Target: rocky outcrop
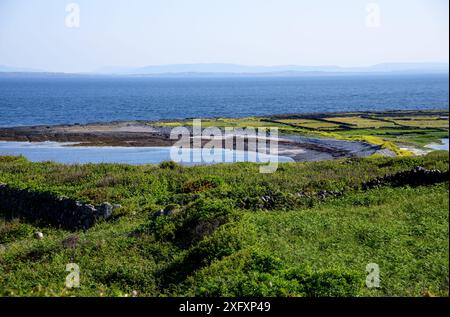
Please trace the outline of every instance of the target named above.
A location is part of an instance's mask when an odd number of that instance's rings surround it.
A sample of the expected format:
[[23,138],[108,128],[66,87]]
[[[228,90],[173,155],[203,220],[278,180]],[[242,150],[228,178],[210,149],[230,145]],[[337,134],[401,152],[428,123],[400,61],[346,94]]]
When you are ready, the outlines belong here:
[[38,192],[27,189],[19,189],[11,187],[6,184],[0,184],[0,213],[5,213],[10,215],[23,217],[29,220],[45,222],[69,230],[87,229],[94,225],[97,221],[110,218],[115,207],[107,202],[97,206],[80,202],[66,197],[58,197],[50,193],[46,193]]
[[447,171],[443,172],[439,170],[435,169],[429,170],[419,166],[413,168],[415,169],[400,172],[376,178],[362,184],[362,188],[365,190],[378,187],[385,185],[396,186],[415,186],[430,185],[447,181],[449,180],[449,172]]

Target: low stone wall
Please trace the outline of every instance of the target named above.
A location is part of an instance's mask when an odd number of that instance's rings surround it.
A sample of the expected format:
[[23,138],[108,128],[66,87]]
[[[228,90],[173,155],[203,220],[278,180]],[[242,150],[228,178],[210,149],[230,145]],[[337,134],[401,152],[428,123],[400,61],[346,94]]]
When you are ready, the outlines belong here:
[[43,193],[30,190],[13,188],[5,184],[0,184],[0,213],[6,213],[10,215],[23,217],[29,220],[38,221],[43,221],[62,228],[71,230],[86,229],[92,226],[99,220],[109,218],[112,214],[113,206],[107,202],[97,206],[83,203],[66,197],[58,197],[49,193]]
[[411,170],[399,172],[394,174],[386,175],[382,177],[379,177],[369,181],[362,184],[362,188],[365,190],[367,189],[379,187],[384,185],[397,186],[415,186],[430,185],[447,181],[449,181],[449,172],[447,171],[444,172],[436,169],[429,170],[419,166]]

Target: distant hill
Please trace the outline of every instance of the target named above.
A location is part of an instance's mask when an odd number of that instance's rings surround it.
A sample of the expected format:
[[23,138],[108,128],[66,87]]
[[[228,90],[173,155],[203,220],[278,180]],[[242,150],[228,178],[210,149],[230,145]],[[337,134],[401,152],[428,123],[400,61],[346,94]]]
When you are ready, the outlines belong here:
[[26,73],[35,72],[45,72],[42,70],[35,69],[29,68],[24,68],[12,67],[1,65],[0,66],[0,72],[28,72]]
[[434,73],[448,73],[449,65],[445,63],[387,63],[383,64],[379,64],[367,67],[342,67],[330,65],[320,66],[306,66],[292,65],[270,66],[252,66],[232,64],[177,64],[148,66],[137,68],[122,68],[108,67],[99,69],[94,73],[103,74],[141,75],[184,74],[192,74],[196,73],[203,74],[259,74],[298,75],[306,73],[327,73],[331,74],[342,73]]
[[97,71],[99,73],[139,74],[154,74],[177,73],[242,73],[240,74],[249,73],[255,74],[260,73],[282,72],[295,71],[299,72],[320,71],[324,71],[331,72],[338,71],[340,67],[332,66],[297,66],[293,65],[277,66],[252,66],[232,64],[172,64],[170,65],[163,65],[147,66],[139,68],[104,68]]
[[276,76],[285,77],[308,76],[346,75],[369,74],[448,74],[449,70],[449,64],[445,63],[386,63],[365,67],[343,67],[331,65],[315,66],[286,65],[274,66],[252,66],[246,65],[215,63],[217,64],[181,64],[157,65],[134,68],[120,67],[104,67],[88,73],[58,73],[35,69],[11,67],[0,65],[0,74],[10,76],[22,76],[26,74],[33,76],[39,75],[54,76],[104,75],[105,76],[115,75],[134,76],[173,76],[182,77],[205,76],[230,76],[234,77],[243,76]]

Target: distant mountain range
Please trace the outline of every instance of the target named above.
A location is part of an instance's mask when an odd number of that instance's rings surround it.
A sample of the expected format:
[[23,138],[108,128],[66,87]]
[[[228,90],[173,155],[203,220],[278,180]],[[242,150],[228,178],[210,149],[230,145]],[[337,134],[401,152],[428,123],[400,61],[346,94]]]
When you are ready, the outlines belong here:
[[37,72],[43,72],[45,71],[29,68],[24,68],[10,67],[2,65],[0,65],[0,72],[15,72],[13,73],[20,72],[32,73]]
[[386,63],[384,64],[379,64],[367,67],[342,67],[330,65],[320,66],[304,66],[292,65],[270,66],[251,66],[232,64],[176,64],[168,65],[148,66],[137,68],[125,68],[107,67],[99,69],[94,73],[103,74],[145,75],[166,74],[190,74],[194,73],[207,74],[280,74],[284,73],[293,75],[301,73],[379,73],[402,72],[429,72],[433,73],[438,72],[448,72],[450,65],[443,63]]
[[[210,75],[219,76],[291,76],[314,75],[334,75],[357,74],[416,74],[435,73],[448,74],[449,70],[449,63],[386,63],[365,67],[342,67],[330,65],[320,66],[306,66],[292,65],[270,66],[253,66],[233,64],[217,64],[177,64],[148,66],[136,68],[118,67],[104,67],[88,73],[79,73],[76,75],[113,75],[136,76],[206,76]],[[52,73],[40,70],[24,68],[9,67],[0,65],[0,73],[45,73],[49,75],[62,74],[60,73]]]

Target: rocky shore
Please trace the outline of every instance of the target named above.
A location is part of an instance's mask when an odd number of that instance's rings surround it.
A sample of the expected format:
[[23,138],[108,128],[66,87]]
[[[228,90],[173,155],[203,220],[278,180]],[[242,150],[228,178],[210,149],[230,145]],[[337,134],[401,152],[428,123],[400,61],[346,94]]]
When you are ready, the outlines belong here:
[[[97,123],[82,125],[77,124],[52,126],[32,126],[5,128],[0,128],[0,141],[42,142],[47,141],[73,143],[67,146],[114,146],[137,147],[162,147],[171,146],[177,141],[170,138],[171,127],[158,125],[151,122],[139,121],[127,121],[125,122]],[[278,140],[278,150],[280,155],[286,156],[298,161],[312,161],[346,157],[363,157],[376,153],[380,153],[391,156],[396,154],[384,151],[380,147],[368,143],[287,135],[281,135]],[[201,140],[202,145],[210,141],[207,137]],[[248,147],[248,142],[244,141],[246,150],[256,150]],[[236,149],[236,141],[232,147]],[[224,148],[226,142],[222,139]]]

